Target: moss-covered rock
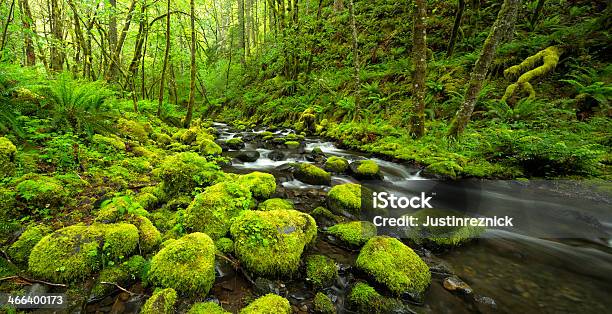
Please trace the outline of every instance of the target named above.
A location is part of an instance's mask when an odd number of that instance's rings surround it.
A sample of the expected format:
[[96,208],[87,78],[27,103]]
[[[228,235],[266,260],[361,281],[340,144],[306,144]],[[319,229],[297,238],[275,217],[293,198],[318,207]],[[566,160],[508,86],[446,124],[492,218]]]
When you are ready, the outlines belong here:
[[317,222],[320,227],[327,227],[344,221],[346,218],[336,215],[326,208],[321,206],[319,206],[313,210],[310,214]]
[[161,145],[160,147],[166,146],[171,144],[172,142],[172,138],[168,135],[164,133],[156,133],[151,137],[159,144],[157,145]]
[[154,194],[146,192],[141,192],[136,196],[135,201],[138,203],[147,211],[155,209],[156,205],[159,203],[159,199]]
[[192,233],[170,243],[163,248],[152,258],[148,275],[149,281],[158,286],[172,288],[179,292],[189,294],[203,296],[207,294],[213,285],[215,278],[215,247],[211,238],[207,235],[203,233]]
[[336,156],[332,156],[326,160],[324,167],[325,170],[331,172],[340,173],[345,172],[348,168],[349,164],[347,160],[344,158]]
[[307,214],[292,210],[273,210],[271,211],[245,211],[232,224],[230,230],[235,242],[235,253],[245,267],[251,271],[261,275],[291,275],[299,268],[301,255],[305,247],[315,240],[317,233],[316,223],[312,217]]
[[446,161],[442,161],[431,163],[433,164],[428,165],[423,174],[423,175],[428,176],[440,177],[444,178],[446,177],[455,178],[464,170],[461,166],[454,161],[448,160],[444,160]]
[[196,142],[197,134],[197,129],[193,128],[191,128],[181,132],[180,136],[180,140],[183,144],[188,145],[192,144],[195,140]]
[[174,306],[177,300],[177,292],[171,288],[163,289],[156,290],[153,294],[145,303],[140,313],[143,314],[170,314],[174,313]]
[[143,125],[136,121],[120,118],[117,124],[117,129],[122,137],[128,138],[139,141],[141,143],[146,143],[148,139],[148,133]]
[[327,232],[336,237],[346,244],[351,247],[359,247],[365,244],[369,240],[373,237],[377,235],[377,230],[376,226],[372,223],[368,221],[352,221],[354,222],[340,223],[335,225],[328,228]]
[[380,169],[378,165],[375,161],[371,160],[362,160],[358,161],[355,161],[350,164],[349,167],[353,176],[359,179],[369,180],[378,179],[382,179],[382,175]]
[[221,306],[216,303],[212,302],[198,302],[200,303],[195,303],[189,310],[186,314],[230,314],[230,312],[224,310]]
[[402,311],[403,306],[401,302],[395,299],[385,297],[378,293],[374,288],[363,282],[359,282],[352,288],[348,298],[348,300],[351,306],[361,313],[374,313],[378,314],[395,313],[405,313]]
[[284,144],[290,149],[296,149],[300,147],[301,145],[301,143],[297,141],[286,141]]
[[234,243],[232,239],[224,237],[219,239],[215,241],[215,246],[217,250],[224,254],[228,254],[233,252],[234,250]]
[[[17,193],[10,189],[0,186],[0,222],[7,222],[12,219],[18,217],[20,211],[16,204],[16,199]],[[0,236],[3,235],[2,230],[0,230]]]
[[126,150],[126,146],[124,142],[119,138],[115,136],[109,137],[103,136],[99,134],[95,134],[92,138],[92,142],[94,147],[101,151],[106,152],[123,152]]
[[13,176],[15,172],[15,162],[17,150],[15,145],[8,139],[4,137],[0,137],[0,179],[7,177]]
[[297,163],[295,167],[293,174],[296,179],[305,183],[316,185],[331,185],[331,175],[326,171],[312,164],[304,163]]
[[[457,246],[472,240],[485,231],[486,227],[472,226],[425,226],[421,225],[407,229],[407,236],[416,243],[436,249]],[[459,219],[469,217],[463,213],[451,210],[427,209],[422,209],[411,215],[421,221],[427,221],[427,218],[434,219],[449,217],[454,217]]]
[[275,178],[272,174],[255,171],[248,174],[242,175],[238,178],[238,182],[249,189],[254,197],[258,199],[269,199],[276,190],[276,182]]
[[208,139],[202,139],[197,142],[197,148],[199,153],[200,151],[200,154],[207,155],[218,155],[222,153],[222,148],[216,143],[212,140]]
[[68,192],[61,181],[51,177],[35,175],[28,179],[21,181],[16,187],[18,196],[26,202],[29,207],[42,209],[43,208],[49,208],[53,209],[63,204],[67,199],[69,193]]
[[76,225],[63,228],[43,237],[33,248],[29,257],[29,271],[37,277],[62,282],[74,281],[85,277],[101,267],[102,260],[118,260],[129,256],[136,248],[138,241],[138,231],[134,225],[121,223],[122,224],[95,224],[90,226]]
[[130,258],[130,259],[124,262],[119,265],[105,268],[100,272],[96,284],[92,287],[90,298],[97,299],[109,294],[117,289],[114,285],[105,284],[104,282],[117,284],[121,286],[127,286],[142,277],[145,268],[146,260],[141,256],[137,255]]
[[347,183],[334,186],[329,190],[327,201],[329,207],[332,212],[343,215],[350,214],[355,215],[360,213],[362,205],[361,202],[361,196],[362,188],[360,184]]
[[306,260],[306,274],[308,279],[314,286],[319,288],[328,286],[334,283],[335,280],[338,275],[337,265],[331,258],[321,255],[310,255]]
[[7,252],[12,259],[14,261],[18,263],[27,263],[30,253],[34,247],[43,237],[51,232],[51,228],[41,225],[32,225],[25,229],[25,230],[20,236],[9,248]]
[[152,252],[158,247],[162,240],[161,234],[160,232],[147,217],[139,216],[134,216],[128,221],[133,224],[137,227],[139,235],[139,246],[142,252],[147,253]]
[[259,204],[257,209],[260,210],[264,211],[275,210],[289,210],[294,209],[293,204],[290,200],[278,198],[272,198],[274,199],[269,199]]
[[235,150],[239,150],[245,147],[245,145],[241,137],[235,137],[237,138],[232,138],[225,141],[226,142],[222,143],[230,149]]
[[356,261],[356,266],[371,276],[378,282],[386,286],[389,290],[398,295],[406,293],[415,296],[420,296],[426,289],[429,285],[431,278],[429,268],[417,254],[411,249],[398,240],[394,238],[383,236],[378,236],[369,240],[362,249]]
[[188,152],[184,152],[166,158],[154,172],[163,182],[163,192],[168,199],[184,193],[190,194],[196,187],[207,186],[211,184],[216,180],[221,177],[222,174],[219,167],[215,164],[207,161],[206,158],[200,156],[196,153]]
[[313,302],[314,312],[316,313],[327,314],[334,314],[336,313],[336,309],[333,302],[331,300],[328,296],[321,292],[318,292],[315,296]]
[[193,201],[185,211],[184,222],[185,227],[191,230],[206,233],[214,239],[220,238],[226,235],[229,229],[232,219],[238,216],[240,212],[251,208],[254,203],[252,199],[251,192],[245,185],[235,182],[225,181],[206,188],[203,192],[197,195]]
[[292,312],[291,306],[288,300],[278,295],[270,293],[257,299],[241,310],[239,314],[291,314]]

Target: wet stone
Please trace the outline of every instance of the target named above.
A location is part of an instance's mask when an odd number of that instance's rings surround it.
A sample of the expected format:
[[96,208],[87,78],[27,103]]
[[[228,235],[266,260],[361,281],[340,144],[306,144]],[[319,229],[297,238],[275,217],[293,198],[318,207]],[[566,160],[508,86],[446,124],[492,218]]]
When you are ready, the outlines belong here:
[[473,291],[471,287],[466,283],[459,278],[455,276],[451,276],[444,279],[443,284],[444,288],[450,291],[463,293],[466,294],[471,294]]

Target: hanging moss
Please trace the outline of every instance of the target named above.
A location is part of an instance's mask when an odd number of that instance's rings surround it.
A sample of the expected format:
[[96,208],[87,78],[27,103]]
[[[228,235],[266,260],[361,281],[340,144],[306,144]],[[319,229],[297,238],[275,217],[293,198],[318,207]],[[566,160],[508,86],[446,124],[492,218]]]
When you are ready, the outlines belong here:
[[[560,57],[564,51],[560,46],[552,46],[540,51],[534,55],[527,58],[519,64],[509,68],[504,71],[504,76],[513,79],[520,75],[517,81],[507,87],[506,91],[501,100],[505,101],[511,97],[519,88],[524,90],[529,94],[528,98],[533,99],[536,95],[535,91],[530,83],[533,79],[541,77],[553,71],[557,65]],[[542,65],[536,68],[536,65],[541,59]]]
[[239,314],[291,314],[292,312],[291,306],[288,300],[278,295],[270,293],[257,299],[241,310]]

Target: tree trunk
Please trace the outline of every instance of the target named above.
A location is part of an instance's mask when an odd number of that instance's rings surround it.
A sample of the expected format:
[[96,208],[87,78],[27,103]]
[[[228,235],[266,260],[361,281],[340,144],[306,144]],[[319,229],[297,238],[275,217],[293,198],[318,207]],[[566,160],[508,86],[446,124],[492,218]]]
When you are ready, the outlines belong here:
[[36,56],[35,52],[31,33],[33,33],[35,29],[35,26],[28,0],[20,0],[22,13],[22,23],[23,27],[26,31],[24,36],[24,40],[26,59],[26,66],[34,66],[36,62]]
[[456,42],[459,29],[461,25],[461,22],[465,8],[465,0],[459,0],[454,23],[452,31],[450,40],[448,45],[446,57],[449,58],[452,56]]
[[[132,0],[128,9],[127,15],[120,36],[118,40],[116,38],[115,46],[111,48],[111,55],[112,61],[109,66],[108,72],[107,79],[111,79],[115,78],[118,68],[121,64],[121,58],[120,60],[121,53],[129,28],[131,24],[133,12],[136,4],[136,0]],[[115,32],[116,32],[116,17],[115,19]],[[117,34],[115,33],[115,37]]]
[[158,102],[157,117],[161,117],[161,110],[164,98],[165,77],[167,69],[168,63],[169,54],[170,46],[170,8],[171,0],[167,0],[167,4],[166,27],[166,44],[163,64],[161,76]]
[[3,31],[0,43],[0,51],[4,50],[8,31],[8,27],[12,20],[14,8],[15,0],[13,0],[10,5],[8,18],[3,29]]
[[426,29],[427,5],[426,0],[416,0],[415,4],[413,36],[413,59],[415,63],[415,71],[413,77],[414,98],[415,102],[411,126],[411,133],[414,137],[419,138],[425,134],[425,98],[426,86],[425,86],[427,62]]
[[190,11],[191,33],[191,39],[190,52],[191,56],[190,63],[190,88],[189,101],[184,125],[187,129],[189,127],[191,122],[195,100],[196,76],[196,41],[195,18],[195,5],[194,0],[190,0]]
[[507,36],[507,32],[511,30],[514,22],[515,11],[519,8],[521,0],[505,0],[491,29],[473,69],[463,103],[451,125],[448,136],[455,138],[462,134],[470,119],[478,97],[483,85],[492,60],[494,56],[499,43]]
[[140,60],[142,56],[142,50],[144,41],[145,33],[145,29],[147,26],[147,21],[145,15],[146,4],[146,0],[141,0],[141,5],[139,27],[135,43],[134,54],[129,67],[130,72],[130,76],[129,83],[131,88],[133,101],[133,107],[135,112],[138,112],[138,97],[136,91],[136,85],[135,83],[139,65]]
[[355,102],[355,113],[353,116],[353,120],[356,120],[360,110],[359,105],[359,91],[361,86],[360,81],[360,73],[359,60],[357,34],[354,7],[354,0],[349,0],[349,5],[350,22],[352,37],[353,59],[355,80],[356,101]]
[[[116,0],[108,0],[111,7],[109,19],[108,38],[108,44],[109,42],[108,50],[112,56],[116,48],[118,35],[117,30],[117,9]],[[112,62],[108,63],[109,70],[107,74],[107,79],[115,78],[116,74],[116,67]]]
[[63,29],[61,13],[59,5],[58,0],[51,0],[51,29],[52,41],[50,50],[51,58],[51,69],[55,72],[61,72],[63,69],[63,53],[60,47],[63,40]]
[[239,38],[239,47],[241,55],[241,63],[244,64],[245,62],[245,57],[246,49],[245,45],[246,41],[245,36],[245,23],[244,4],[244,0],[238,0],[238,16]]

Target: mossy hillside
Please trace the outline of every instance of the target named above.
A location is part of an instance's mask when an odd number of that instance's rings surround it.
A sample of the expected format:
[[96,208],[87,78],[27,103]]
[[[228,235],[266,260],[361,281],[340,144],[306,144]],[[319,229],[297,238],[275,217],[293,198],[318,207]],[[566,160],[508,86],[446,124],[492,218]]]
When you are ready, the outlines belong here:
[[369,240],[373,237],[377,235],[377,230],[376,226],[372,223],[368,221],[351,221],[353,222],[340,223],[332,226],[327,229],[328,233],[336,237],[344,243],[350,247],[361,247]]
[[16,185],[17,194],[31,209],[39,209],[48,208],[55,210],[67,200],[69,193],[65,188],[63,183],[59,180],[53,177],[37,175],[23,177],[26,178]]
[[35,245],[30,254],[28,263],[30,272],[38,277],[60,282],[69,282],[81,279],[102,267],[105,261],[114,260],[120,260],[127,257],[136,250],[138,242],[138,231],[134,225],[122,223],[118,224],[95,224],[90,226],[80,225],[69,226],[58,230],[44,237]]
[[34,247],[44,236],[48,234],[52,231],[49,227],[42,225],[33,225],[26,228],[16,241],[8,248],[7,252],[13,261],[20,263],[27,263],[30,253]]
[[252,302],[247,306],[240,311],[240,314],[291,314],[292,310],[291,306],[288,300],[278,295],[271,293],[260,297]]
[[165,196],[169,199],[181,194],[190,194],[195,188],[210,185],[222,176],[219,166],[213,163],[208,162],[206,158],[200,156],[196,153],[190,152],[183,152],[166,158],[159,167],[154,170],[154,174],[162,180],[164,192]]
[[17,150],[16,146],[8,139],[5,137],[0,137],[0,179],[12,176],[15,172],[15,161]]
[[261,200],[270,198],[274,193],[276,189],[276,179],[272,174],[256,171],[253,172],[239,176],[237,180],[242,185],[243,185],[249,189],[254,197]]
[[330,258],[323,255],[310,255],[306,260],[306,277],[314,286],[319,288],[328,286],[334,283],[336,278],[338,275],[338,270],[335,261]]
[[153,294],[145,303],[141,310],[140,314],[171,314],[175,311],[174,307],[177,300],[177,292],[171,288],[161,289],[156,290]]
[[317,233],[317,226],[315,220],[307,214],[292,210],[274,210],[270,211],[245,211],[232,223],[230,231],[235,243],[235,253],[243,265],[249,270],[260,275],[280,276],[291,275],[298,269],[302,253],[307,245],[315,240]]
[[296,179],[308,184],[317,185],[331,185],[331,174],[315,165],[307,163],[299,163],[295,165],[294,176]]
[[329,209],[338,214],[342,214],[349,213],[354,215],[361,213],[361,185],[352,183],[347,183],[334,186],[329,190],[327,202],[328,202]]
[[212,302],[200,302],[193,305],[192,306],[187,312],[187,314],[230,314],[230,312],[224,310],[219,304]]
[[324,170],[325,170],[330,172],[341,173],[345,172],[348,168],[349,164],[347,160],[345,158],[336,156],[330,156],[326,161],[324,165]]
[[[419,225],[418,227],[414,227],[407,229],[406,235],[417,244],[425,244],[431,247],[438,248],[443,248],[457,246],[470,241],[482,234],[486,229],[485,227],[473,226],[460,226],[456,227],[450,226],[445,226],[441,227],[435,226],[425,226]],[[428,218],[433,219],[449,217],[464,218],[469,217],[461,212],[450,210],[428,209],[422,209],[411,215],[421,221],[426,221]]]
[[254,204],[251,192],[244,184],[230,181],[225,181],[206,188],[202,193],[198,194],[186,210],[184,217],[184,224],[186,228],[194,231],[206,233],[214,239],[220,238],[226,235],[230,227],[232,220],[239,215],[241,211],[250,209]]
[[321,292],[317,292],[315,296],[313,301],[313,305],[315,313],[328,314],[334,314],[336,313],[336,309],[333,302],[331,300],[328,296]]
[[293,203],[290,200],[277,198],[272,198],[274,199],[269,199],[263,202],[258,205],[257,209],[262,211],[277,210],[289,210],[294,209]]
[[191,233],[166,245],[152,258],[148,275],[149,281],[155,285],[161,287],[172,288],[181,293],[204,296],[210,291],[215,279],[215,247],[214,243],[210,237],[203,233]]
[[397,239],[384,236],[378,236],[369,240],[362,249],[356,261],[356,266],[371,276],[378,282],[384,285],[393,293],[399,295],[406,293],[417,296],[421,295],[429,285],[431,278],[429,268],[417,254]]

